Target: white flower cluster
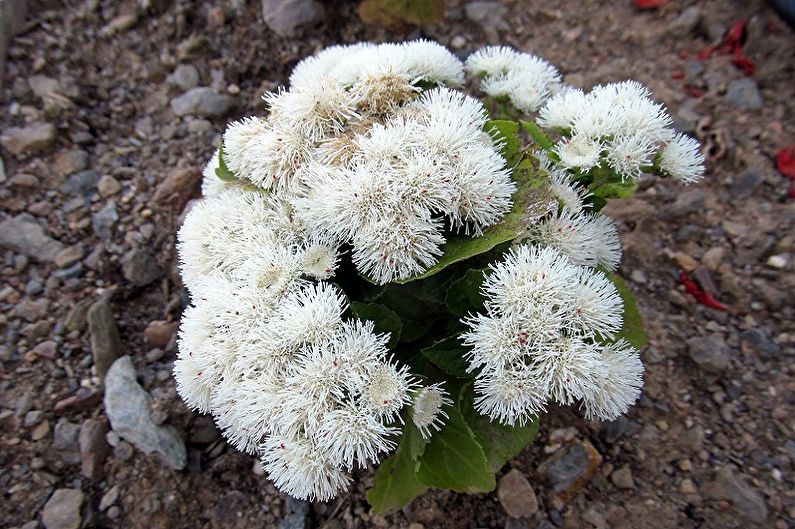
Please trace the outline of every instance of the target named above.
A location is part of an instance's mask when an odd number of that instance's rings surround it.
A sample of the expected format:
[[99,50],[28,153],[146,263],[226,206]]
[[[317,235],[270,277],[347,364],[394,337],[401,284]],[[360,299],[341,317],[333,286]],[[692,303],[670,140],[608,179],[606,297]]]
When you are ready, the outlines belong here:
[[539,111],[539,125],[560,131],[564,135],[553,148],[563,168],[583,173],[598,167],[608,167],[627,180],[637,178],[643,171],[652,169],[656,163],[662,172],[687,184],[699,180],[704,174],[704,158],[697,141],[674,131],[671,118],[662,104],[654,102],[648,90],[635,80],[598,86],[587,94],[578,89],[569,88],[551,97]]
[[299,498],[329,499],[348,486],[350,469],[365,466],[396,446],[392,439],[399,431],[399,413],[414,397],[412,420],[425,436],[440,425],[448,399],[438,385],[419,387],[405,366],[399,366],[388,356],[388,335],[374,333],[372,322],[342,319],[348,305],[339,289],[321,280],[331,277],[338,264],[337,246],[323,238],[312,238],[276,198],[267,199],[260,191],[225,189],[192,207],[179,234],[182,276],[192,295],[192,304],[183,315],[179,337],[179,353],[174,369],[178,393],[191,408],[213,414],[226,439],[239,450],[259,454],[265,468],[279,489]]
[[498,147],[483,129],[487,119],[482,103],[447,86],[458,86],[464,81],[463,64],[441,45],[424,41],[399,44],[335,46],[297,64],[288,90],[266,96],[271,112],[267,119],[252,117],[231,124],[224,135],[224,161],[234,173],[289,204],[310,233],[320,234],[339,244],[350,243],[356,268],[380,284],[407,278],[433,266],[441,254],[445,228],[479,234],[485,227],[495,224],[512,207],[511,196],[515,187]]
[[467,58],[466,68],[469,73],[481,77],[481,89],[488,95],[498,99],[505,98],[515,107],[524,112],[536,112],[549,97],[557,93],[561,87],[561,77],[557,69],[546,61],[534,55],[519,52],[511,48],[503,46],[489,46],[475,52]]
[[601,341],[613,340],[622,325],[622,301],[615,287],[601,272],[577,265],[551,247],[524,245],[511,250],[503,261],[491,266],[492,271],[486,277],[481,291],[486,300],[486,314],[478,314],[465,320],[470,330],[463,335],[464,343],[472,348],[468,358],[470,372],[475,372],[476,409],[491,418],[511,425],[522,424],[545,409],[546,404],[550,399],[566,406],[581,400],[587,418],[612,420],[623,414],[639,395],[643,368],[637,353],[624,339],[602,346]]

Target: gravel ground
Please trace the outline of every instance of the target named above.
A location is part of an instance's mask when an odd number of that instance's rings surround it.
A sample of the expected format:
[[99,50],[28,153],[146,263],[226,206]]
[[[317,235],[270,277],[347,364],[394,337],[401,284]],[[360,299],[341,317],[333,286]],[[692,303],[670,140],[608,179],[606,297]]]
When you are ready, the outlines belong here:
[[[777,149],[795,143],[795,36],[763,1],[671,1],[658,10],[638,12],[629,0],[450,2],[443,23],[402,34],[362,25],[351,2],[265,1],[261,4],[299,6],[296,12],[268,10],[267,27],[259,1],[29,1],[28,18],[9,47],[2,97],[0,188],[0,465],[0,526],[57,529],[85,527],[166,528],[324,527],[475,528],[795,527],[795,305],[795,201],[787,198],[788,183],[772,162]],[[252,459],[226,447],[209,418],[188,411],[176,395],[170,374],[175,354],[174,332],[185,297],[175,270],[174,234],[186,203],[197,194],[199,171],[228,120],[264,110],[259,95],[282,84],[298,58],[332,43],[422,37],[434,38],[463,55],[486,43],[502,43],[543,56],[559,67],[569,83],[583,87],[635,77],[671,108],[679,128],[699,137],[709,147],[709,174],[703,183],[684,189],[667,181],[643,180],[637,197],[607,206],[620,225],[626,253],[620,270],[638,296],[651,342],[642,353],[647,369],[643,397],[626,418],[609,424],[588,423],[571,409],[551,409],[537,441],[503,469],[496,492],[479,496],[432,491],[401,511],[382,517],[371,512],[363,496],[372,474],[363,471],[351,493],[325,505],[289,501],[269,484]],[[757,66],[749,78],[722,53],[701,62],[694,57],[738,20],[747,20],[746,54]],[[679,282],[683,270],[728,310],[704,307]]]

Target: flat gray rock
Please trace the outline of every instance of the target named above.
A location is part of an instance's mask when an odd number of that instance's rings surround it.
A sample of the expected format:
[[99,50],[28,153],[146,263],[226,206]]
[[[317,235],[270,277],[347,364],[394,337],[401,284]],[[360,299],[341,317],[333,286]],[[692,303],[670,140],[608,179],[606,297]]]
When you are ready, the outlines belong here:
[[51,262],[64,247],[62,243],[46,235],[43,228],[31,215],[23,213],[0,223],[0,246],[36,259],[43,262]]
[[186,466],[187,458],[184,442],[173,428],[156,425],[149,414],[151,397],[137,382],[135,369],[129,356],[124,356],[115,361],[108,372],[105,381],[105,393],[104,404],[114,432],[146,454],[155,454],[162,458],[171,468],[179,470]]
[[57,489],[47,501],[42,511],[42,520],[43,524],[46,529],[79,529],[82,523],[81,510],[85,497],[84,493],[77,489],[64,488],[62,489]]
[[206,117],[220,117],[225,115],[230,111],[234,104],[234,99],[228,95],[216,93],[212,88],[206,87],[197,87],[189,90],[183,94],[172,99],[170,104],[173,111],[177,116],[181,116],[192,115]]

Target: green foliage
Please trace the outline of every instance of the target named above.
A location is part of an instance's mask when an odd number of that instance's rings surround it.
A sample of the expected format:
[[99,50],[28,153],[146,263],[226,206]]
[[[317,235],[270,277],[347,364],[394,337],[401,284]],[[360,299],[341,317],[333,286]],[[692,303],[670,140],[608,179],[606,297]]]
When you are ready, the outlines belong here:
[[489,120],[486,124],[484,128],[498,144],[502,144],[502,154],[510,166],[515,164],[520,156],[521,141],[518,135],[519,127],[519,123],[511,120]]
[[647,345],[648,341],[634,294],[632,292],[620,276],[615,273],[608,270],[602,270],[608,278],[615,286],[622,299],[624,308],[624,318],[622,327],[616,339],[623,338],[636,348],[640,350]]
[[215,171],[216,176],[222,181],[226,183],[234,183],[239,182],[242,180],[233,173],[228,167],[225,160],[225,153],[223,143],[223,139],[219,141],[218,151],[219,167]]
[[527,121],[523,120],[520,122],[522,127],[537,145],[546,151],[550,151],[554,145],[552,141],[534,121],[530,120]]
[[436,342],[432,346],[422,349],[421,352],[426,358],[436,366],[448,373],[460,378],[468,378],[472,375],[466,371],[468,364],[464,358],[467,348],[463,346],[459,336],[455,335]]
[[627,182],[612,182],[606,183],[592,189],[591,191],[594,196],[600,197],[605,199],[610,198],[630,198],[634,195],[638,185],[633,181],[629,181]]
[[367,493],[368,502],[372,505],[375,511],[382,513],[393,511],[407,504],[418,495],[426,491],[428,487],[419,481],[417,477],[418,458],[422,454],[426,442],[411,421],[406,421],[397,450],[388,458],[381,463],[375,476],[373,486]]
[[484,280],[484,274],[488,268],[481,269],[468,269],[464,276],[452,283],[447,291],[446,299],[448,308],[452,314],[459,317],[482,310],[484,305],[484,299],[480,291],[481,286]]
[[393,311],[384,305],[376,303],[370,303],[352,302],[351,307],[355,315],[362,320],[369,320],[374,322],[374,329],[376,333],[390,333],[390,338],[387,347],[394,348],[400,339],[403,324],[400,317]]
[[462,409],[466,420],[480,445],[483,447],[489,469],[496,473],[512,458],[519,454],[523,448],[536,438],[539,428],[539,420],[536,416],[532,421],[524,425],[511,426],[502,424],[476,412],[472,404],[473,392],[471,384],[462,391]]
[[488,492],[495,487],[494,473],[490,470],[483,450],[457,407],[451,407],[446,410],[449,416],[442,430],[433,435],[422,456],[417,474],[419,481],[431,487],[449,489],[460,492]]

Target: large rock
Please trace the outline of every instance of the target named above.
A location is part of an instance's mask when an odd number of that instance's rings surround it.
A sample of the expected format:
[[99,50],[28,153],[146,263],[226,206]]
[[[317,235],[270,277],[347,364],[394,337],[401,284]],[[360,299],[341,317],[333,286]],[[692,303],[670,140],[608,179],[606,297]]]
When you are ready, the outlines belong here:
[[307,500],[302,500],[287,496],[285,503],[285,509],[286,513],[279,525],[279,529],[306,529],[309,515],[310,504]]
[[146,286],[162,276],[163,271],[157,263],[153,256],[142,250],[138,249],[132,249],[125,254],[120,261],[122,266],[122,271],[125,278],[136,286]]
[[30,215],[24,213],[0,223],[0,246],[36,259],[43,262],[49,262],[54,260],[56,256],[64,247],[62,243],[46,235],[41,225]]
[[725,371],[730,365],[730,360],[725,343],[718,338],[710,336],[708,337],[695,337],[687,340],[688,352],[691,359],[703,370],[712,373],[719,374]]
[[500,479],[497,494],[499,502],[508,515],[514,518],[529,518],[538,511],[538,503],[534,490],[524,475],[518,469],[513,469]]
[[315,0],[261,0],[262,16],[269,28],[281,36],[293,36],[299,27],[316,23],[324,19],[325,13],[323,5]]
[[136,373],[130,357],[125,355],[114,362],[107,374],[105,381],[105,393],[104,404],[114,432],[146,454],[157,454],[173,469],[183,469],[186,464],[186,449],[183,441],[172,428],[155,424],[150,415],[150,395],[136,382]]
[[110,201],[99,211],[92,216],[92,228],[94,232],[101,240],[106,241],[112,237],[114,228],[119,218],[115,203],[114,201]]
[[714,499],[730,501],[734,509],[744,518],[757,524],[762,524],[768,519],[768,509],[762,494],[744,482],[741,477],[734,474],[732,467],[727,465],[719,469],[713,482],[707,484],[705,488],[707,495]]
[[155,203],[161,206],[172,208],[176,212],[181,212],[190,199],[199,195],[201,189],[202,177],[201,171],[195,168],[177,168],[170,171],[166,176],[158,185],[154,194],[153,199]]
[[37,152],[44,149],[53,143],[56,137],[56,129],[51,123],[36,122],[24,127],[11,127],[6,129],[0,137],[0,143],[7,150],[16,156],[20,156]]
[[212,88],[206,87],[196,87],[171,100],[171,107],[174,113],[178,116],[182,116],[191,115],[205,117],[221,117],[227,114],[234,105],[234,99],[228,95],[216,93]]
[[602,462],[602,455],[586,440],[584,441],[574,441],[564,446],[540,465],[538,471],[540,476],[547,481],[551,488],[551,498],[555,501],[562,503],[567,501],[574,497],[578,490],[587,483],[594,476]]
[[91,306],[87,314],[87,319],[89,327],[91,346],[95,369],[98,377],[104,379],[110,367],[122,354],[122,344],[108,299],[102,299]]
[[63,488],[65,489],[57,489],[47,501],[42,511],[42,521],[46,529],[79,529],[82,523],[81,510],[85,497],[82,491],[75,489]]
[[110,452],[110,448],[106,440],[106,435],[109,430],[107,420],[89,419],[82,424],[79,434],[79,448],[81,459],[81,472],[87,478],[94,481],[100,481],[104,476],[104,464],[107,457]]

